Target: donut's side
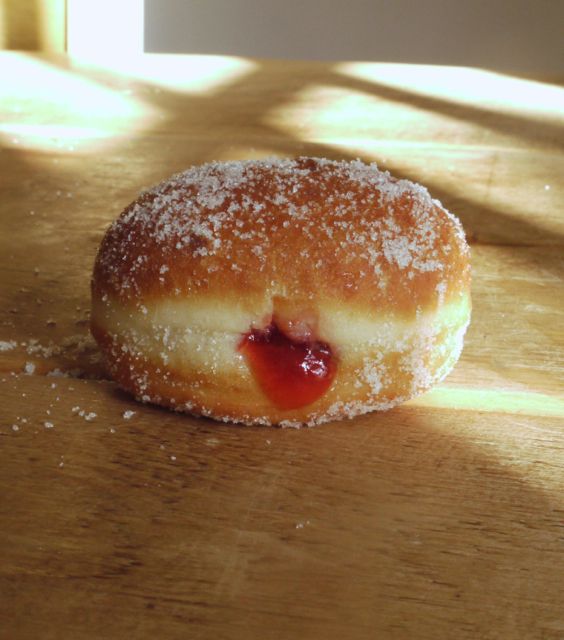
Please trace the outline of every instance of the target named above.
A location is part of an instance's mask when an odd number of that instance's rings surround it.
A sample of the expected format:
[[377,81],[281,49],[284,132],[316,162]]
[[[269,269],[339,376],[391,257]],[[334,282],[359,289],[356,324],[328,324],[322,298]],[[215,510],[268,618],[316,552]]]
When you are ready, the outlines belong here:
[[319,328],[333,345],[337,362],[337,371],[330,389],[315,402],[299,409],[283,410],[274,407],[261,390],[238,347],[245,329],[256,320],[256,315],[236,307],[222,311],[208,299],[187,301],[145,307],[145,313],[140,313],[107,296],[94,302],[92,317],[92,331],[104,354],[113,378],[119,385],[142,401],[163,405],[179,411],[247,424],[311,425],[392,407],[427,390],[448,374],[461,354],[464,333],[470,319],[470,298],[464,294],[436,309],[418,313],[412,321],[385,316],[368,320],[355,314],[328,308],[319,312]]

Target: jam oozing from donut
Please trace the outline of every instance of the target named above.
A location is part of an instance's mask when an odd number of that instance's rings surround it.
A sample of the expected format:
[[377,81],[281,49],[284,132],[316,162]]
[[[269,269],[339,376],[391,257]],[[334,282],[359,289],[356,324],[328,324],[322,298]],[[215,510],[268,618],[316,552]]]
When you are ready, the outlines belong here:
[[274,322],[263,329],[253,329],[244,336],[239,346],[239,350],[245,357],[254,377],[265,394],[276,407],[287,410],[300,408],[312,403],[322,396],[330,386],[336,371],[336,362],[330,346],[326,343],[319,341],[297,341],[284,334]]

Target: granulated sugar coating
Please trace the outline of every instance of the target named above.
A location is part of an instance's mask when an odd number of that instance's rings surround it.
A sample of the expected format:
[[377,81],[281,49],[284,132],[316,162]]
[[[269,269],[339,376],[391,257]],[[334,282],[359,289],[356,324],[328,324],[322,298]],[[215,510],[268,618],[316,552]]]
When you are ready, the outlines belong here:
[[[460,223],[419,185],[394,178],[373,164],[310,158],[208,163],[176,175],[144,193],[128,207],[106,233],[94,269],[92,328],[116,380],[140,399],[211,417],[247,423],[310,424],[390,407],[426,389],[449,372],[460,353],[464,332],[469,320],[469,252]],[[315,344],[326,344],[336,367],[335,379],[321,397],[305,392],[309,405],[286,411],[297,402],[271,402],[285,391],[270,395],[265,390],[292,376],[291,368],[282,376],[261,361],[260,371],[270,379],[267,386],[239,348],[245,335],[259,335],[270,325],[287,337],[288,350],[299,344],[302,353],[315,353]]]
[[[299,243],[299,264],[311,271],[322,267],[327,260],[350,266],[349,287],[372,282],[384,290],[386,281],[384,274],[392,268],[409,279],[421,274],[444,271],[448,243],[441,242],[445,229],[456,232],[461,250],[466,248],[463,231],[457,220],[432,199],[426,189],[409,181],[395,179],[372,164],[301,158],[296,160],[269,160],[207,164],[181,173],[147,191],[121,215],[109,231],[99,265],[109,290],[120,297],[128,299],[147,295],[147,285],[155,292],[169,289],[177,295],[209,286],[210,281],[223,279],[223,267],[240,273],[245,270],[276,277],[274,267],[284,256],[274,252],[287,243]],[[191,262],[193,277],[185,282],[177,282],[167,263],[171,255]],[[360,261],[365,269],[354,270]],[[331,246],[333,252],[328,256],[326,246]],[[157,255],[162,257],[161,264],[156,264]]]

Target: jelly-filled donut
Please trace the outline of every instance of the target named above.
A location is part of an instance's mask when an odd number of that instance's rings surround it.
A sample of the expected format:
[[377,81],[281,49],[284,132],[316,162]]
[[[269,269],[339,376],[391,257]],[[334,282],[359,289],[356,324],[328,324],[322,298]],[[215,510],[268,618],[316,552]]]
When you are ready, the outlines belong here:
[[392,407],[428,389],[448,374],[460,355],[471,308],[469,251],[460,222],[422,187],[379,170],[374,164],[309,158],[212,163],[188,169],[140,195],[107,230],[97,256],[92,282],[92,328],[115,382],[141,400],[216,419],[247,424],[311,425]]

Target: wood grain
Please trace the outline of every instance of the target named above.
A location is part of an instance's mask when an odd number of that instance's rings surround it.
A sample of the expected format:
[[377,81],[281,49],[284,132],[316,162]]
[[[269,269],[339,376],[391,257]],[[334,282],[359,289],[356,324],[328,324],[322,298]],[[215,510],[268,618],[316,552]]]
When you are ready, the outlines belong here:
[[[89,68],[67,58],[0,54],[0,77],[8,97],[0,106],[0,340],[14,345],[0,354],[0,638],[365,638],[558,639],[564,637],[564,325],[563,122],[557,105],[547,113],[545,93],[559,97],[560,85],[499,76],[501,95],[473,100],[415,87],[414,67],[399,67],[394,87],[382,83],[382,67],[373,64],[373,81],[347,76],[340,65],[249,61],[244,73],[201,87],[202,58],[146,55],[147,78],[137,68],[119,72]],[[373,158],[399,175],[421,181],[462,219],[472,243],[474,316],[461,362],[436,393],[387,413],[308,430],[242,428],[200,420],[137,404],[108,381],[87,331],[90,269],[104,229],[141,188],[189,165],[209,160],[274,154]],[[79,99],[74,89],[99,97],[103,110]],[[515,109],[525,87],[532,106]],[[185,72],[169,79],[174,65]],[[459,403],[465,393],[474,404]]]

